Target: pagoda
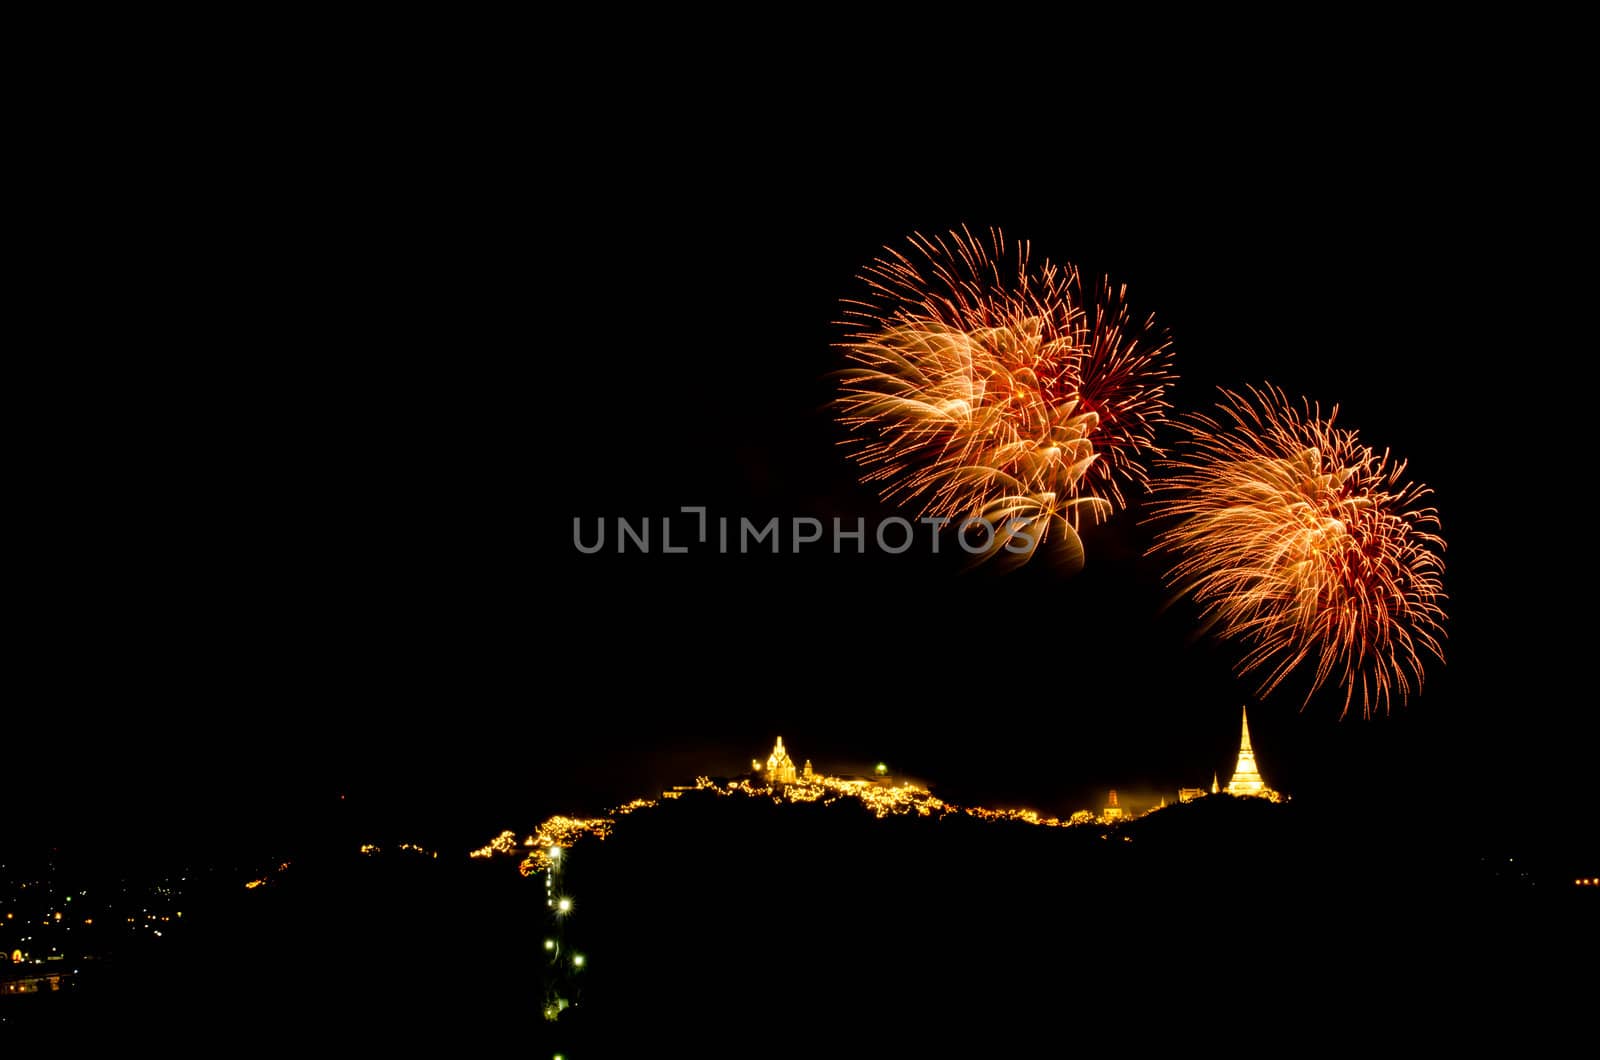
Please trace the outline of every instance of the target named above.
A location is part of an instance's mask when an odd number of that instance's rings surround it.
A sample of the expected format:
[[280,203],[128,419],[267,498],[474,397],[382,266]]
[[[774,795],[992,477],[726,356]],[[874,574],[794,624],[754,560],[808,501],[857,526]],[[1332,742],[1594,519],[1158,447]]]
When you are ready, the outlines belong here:
[[1229,795],[1261,797],[1277,800],[1279,795],[1266,785],[1258,771],[1249,733],[1247,711],[1243,711],[1242,718],[1241,743],[1234,772],[1225,790]]

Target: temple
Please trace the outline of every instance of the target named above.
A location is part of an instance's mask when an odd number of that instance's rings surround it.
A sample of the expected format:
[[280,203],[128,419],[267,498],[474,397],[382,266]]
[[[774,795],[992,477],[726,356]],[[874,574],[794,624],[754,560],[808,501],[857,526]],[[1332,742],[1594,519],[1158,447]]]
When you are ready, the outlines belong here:
[[765,763],[768,783],[778,783],[791,784],[796,782],[796,768],[783,745],[782,736],[778,736],[774,750]]
[[[1280,796],[1265,784],[1258,770],[1249,735],[1247,711],[1243,711],[1242,718],[1241,743],[1234,773],[1225,789],[1230,795],[1241,796],[1262,797],[1277,800]],[[1214,790],[1217,783],[1214,778]]]

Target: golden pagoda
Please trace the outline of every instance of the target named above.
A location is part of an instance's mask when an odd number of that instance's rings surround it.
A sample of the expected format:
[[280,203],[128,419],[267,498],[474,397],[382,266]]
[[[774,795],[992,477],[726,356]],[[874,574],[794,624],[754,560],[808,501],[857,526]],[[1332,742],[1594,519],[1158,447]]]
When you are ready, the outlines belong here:
[[1247,711],[1243,711],[1242,719],[1241,744],[1234,773],[1225,789],[1230,795],[1239,796],[1264,797],[1277,801],[1280,795],[1266,785],[1258,770],[1250,739],[1248,726]]

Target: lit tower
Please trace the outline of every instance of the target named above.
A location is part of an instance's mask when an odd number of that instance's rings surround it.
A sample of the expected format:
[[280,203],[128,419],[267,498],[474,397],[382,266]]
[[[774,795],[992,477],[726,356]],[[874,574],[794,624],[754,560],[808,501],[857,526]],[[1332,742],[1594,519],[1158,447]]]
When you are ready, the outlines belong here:
[[1246,711],[1242,717],[1241,743],[1235,771],[1226,789],[1229,794],[1236,796],[1270,796],[1271,789],[1267,788],[1258,770],[1251,744]]

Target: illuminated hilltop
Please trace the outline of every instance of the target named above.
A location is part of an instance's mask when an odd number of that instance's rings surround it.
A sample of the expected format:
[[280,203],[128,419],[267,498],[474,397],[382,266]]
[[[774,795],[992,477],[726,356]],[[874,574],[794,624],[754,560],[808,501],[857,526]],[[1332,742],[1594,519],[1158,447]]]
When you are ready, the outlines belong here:
[[[584,984],[609,976],[634,974],[602,959],[597,973],[588,953],[596,934],[572,923],[582,909],[606,908],[608,919],[622,915],[621,906],[638,898],[625,888],[590,906],[589,888],[601,885],[589,876],[578,895],[566,873],[572,859],[565,852],[586,838],[599,842],[611,837],[620,818],[646,810],[659,811],[636,832],[647,854],[620,852],[618,858],[603,856],[599,864],[656,863],[657,858],[678,859],[680,850],[676,830],[687,823],[691,834],[705,837],[713,827],[735,837],[752,825],[749,813],[706,812],[720,800],[772,805],[855,806],[869,811],[869,817],[850,814],[828,824],[825,841],[877,849],[886,841],[924,867],[901,880],[899,894],[937,894],[939,888],[926,886],[948,855],[948,837],[959,834],[961,850],[988,849],[1004,864],[1051,866],[1055,872],[1094,870],[1076,881],[1080,889],[1098,879],[1110,886],[1125,886],[1142,873],[1126,877],[1127,856],[1086,853],[1085,846],[1125,850],[1138,859],[1138,836],[1156,835],[1158,847],[1176,842],[1163,822],[1126,827],[1167,807],[1166,801],[1140,812],[1122,804],[1114,790],[1099,813],[1083,809],[1063,819],[1026,808],[1001,809],[961,805],[939,797],[918,782],[893,776],[885,763],[878,763],[871,776],[819,773],[808,759],[800,769],[780,735],[766,758],[752,758],[749,773],[729,779],[700,776],[693,782],[625,803],[598,817],[552,816],[520,841],[508,830],[470,854],[475,859],[520,855],[519,870],[524,877],[543,876],[547,910],[541,951],[545,989],[542,1011],[547,1021],[569,1023],[569,1010],[590,1011]],[[1183,810],[1175,824],[1179,835],[1233,820],[1251,804],[1282,801],[1260,776],[1246,723],[1227,794],[1243,798],[1211,799],[1200,789],[1184,789],[1178,801],[1189,804],[1202,797],[1216,805]],[[896,828],[882,840],[865,837],[856,822],[892,818],[974,823],[910,832]],[[1037,843],[1016,832],[982,826],[975,822],[1009,822],[1077,834],[1075,839]],[[784,814],[785,829],[815,829],[817,817]],[[697,859],[733,856],[733,851],[710,854],[711,847],[696,843]],[[705,900],[691,889],[676,900],[690,906]],[[636,921],[634,933],[662,930]],[[810,891],[788,902],[816,900]],[[1148,878],[1163,878],[1171,869],[1161,868]],[[648,995],[655,988],[646,984],[633,988]]]
[[[1042,827],[1056,828],[1130,821],[1165,807],[1166,801],[1137,814],[1119,805],[1115,790],[1110,792],[1107,806],[1097,814],[1082,809],[1064,819],[1028,809],[994,809],[978,806],[963,806],[941,799],[917,783],[888,776],[887,767],[880,763],[873,778],[816,773],[809,759],[798,772],[780,735],[766,760],[752,759],[750,774],[723,782],[701,775],[694,784],[674,787],[655,798],[638,798],[609,810],[609,816],[591,817],[553,816],[541,824],[538,830],[518,843],[515,832],[506,830],[469,855],[482,860],[527,850],[519,869],[527,877],[550,868],[550,850],[569,847],[585,836],[601,840],[610,835],[617,818],[681,797],[685,792],[705,792],[724,797],[768,798],[775,802],[835,804],[848,799],[858,802],[880,819],[900,814],[939,818],[956,815],[987,820],[1015,821]],[[1241,744],[1232,778],[1225,789],[1229,795],[1282,801],[1285,797],[1265,784],[1258,770],[1246,719],[1242,721]],[[1183,803],[1205,795],[1204,789],[1186,788],[1178,793]],[[1214,779],[1212,793],[1219,790]]]

